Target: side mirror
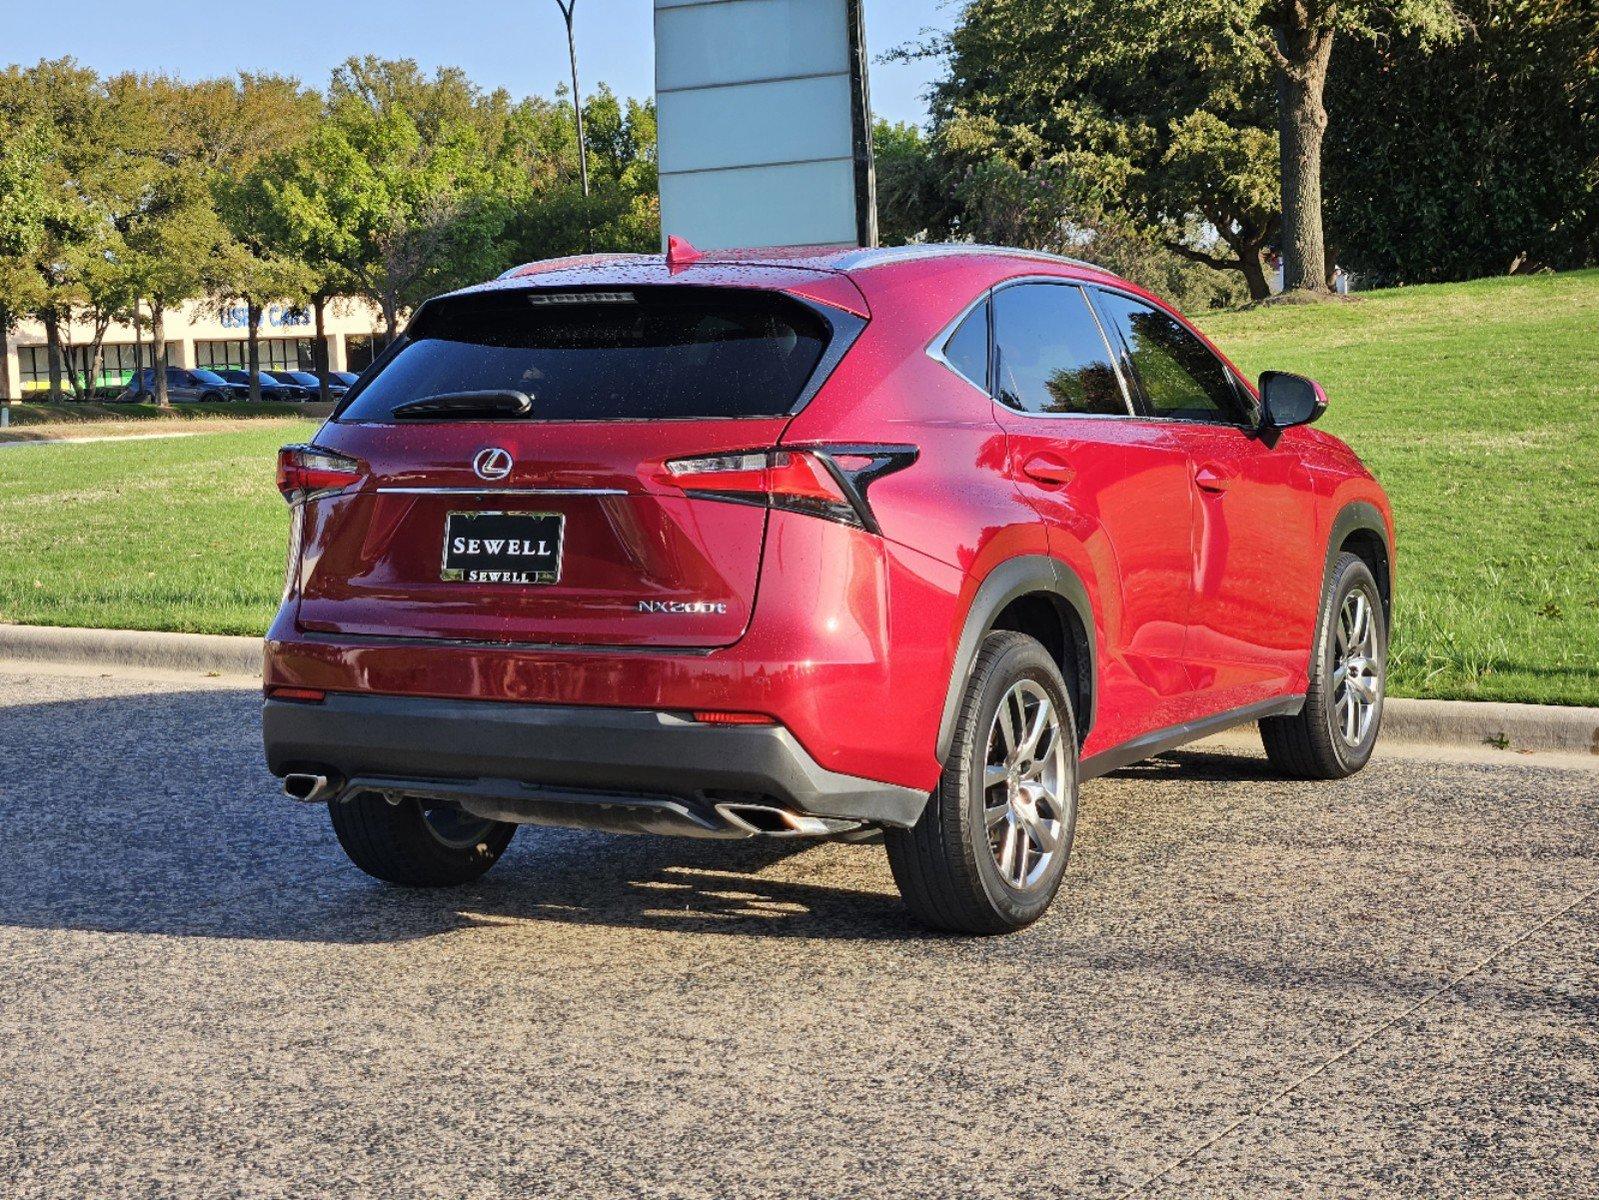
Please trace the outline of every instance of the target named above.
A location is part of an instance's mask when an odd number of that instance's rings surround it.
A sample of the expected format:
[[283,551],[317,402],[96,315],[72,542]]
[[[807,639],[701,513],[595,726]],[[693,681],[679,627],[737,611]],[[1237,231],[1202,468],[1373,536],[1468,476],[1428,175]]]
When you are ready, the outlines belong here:
[[1277,430],[1314,423],[1325,412],[1328,401],[1325,393],[1319,384],[1303,376],[1286,372],[1268,371],[1260,376],[1259,389],[1262,400],[1262,426]]

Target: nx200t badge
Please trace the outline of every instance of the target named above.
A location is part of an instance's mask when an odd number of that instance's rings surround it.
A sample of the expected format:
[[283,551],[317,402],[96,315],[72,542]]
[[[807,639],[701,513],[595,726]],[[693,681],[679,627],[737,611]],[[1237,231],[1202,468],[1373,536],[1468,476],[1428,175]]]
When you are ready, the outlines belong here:
[[496,481],[505,479],[511,472],[513,465],[513,460],[509,452],[500,447],[488,447],[479,451],[473,459],[473,470],[479,477],[487,481]]
[[640,601],[637,608],[640,613],[653,613],[679,615],[696,614],[711,614],[724,615],[728,612],[726,603],[709,602]]

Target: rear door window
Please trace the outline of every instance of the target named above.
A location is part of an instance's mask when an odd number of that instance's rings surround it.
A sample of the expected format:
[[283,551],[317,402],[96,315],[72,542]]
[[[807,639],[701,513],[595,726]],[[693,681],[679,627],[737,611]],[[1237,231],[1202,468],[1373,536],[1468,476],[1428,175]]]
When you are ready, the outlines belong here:
[[1075,414],[1130,415],[1112,357],[1081,288],[1070,284],[1026,283],[1003,288],[993,296],[996,382],[998,398],[1012,409],[1035,414],[1064,415]]
[[751,289],[668,287],[608,292],[494,291],[435,301],[413,323],[403,344],[337,416],[346,421],[387,421],[397,406],[433,396],[464,392],[517,391],[532,398],[531,420],[581,421],[766,417],[790,414],[802,399],[834,335],[834,324],[859,328],[858,320],[840,312],[835,319],[787,295]]
[[1106,322],[1123,342],[1137,382],[1153,416],[1208,423],[1249,424],[1246,412],[1226,367],[1204,343],[1171,315],[1120,293],[1098,291],[1097,302]]

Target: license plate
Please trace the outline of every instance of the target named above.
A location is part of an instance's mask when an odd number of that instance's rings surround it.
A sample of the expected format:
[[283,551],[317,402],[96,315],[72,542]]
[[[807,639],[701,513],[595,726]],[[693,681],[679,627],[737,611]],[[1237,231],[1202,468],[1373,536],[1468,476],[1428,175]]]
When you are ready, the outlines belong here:
[[441,579],[445,581],[482,584],[547,585],[559,582],[565,517],[555,513],[452,512],[447,516]]

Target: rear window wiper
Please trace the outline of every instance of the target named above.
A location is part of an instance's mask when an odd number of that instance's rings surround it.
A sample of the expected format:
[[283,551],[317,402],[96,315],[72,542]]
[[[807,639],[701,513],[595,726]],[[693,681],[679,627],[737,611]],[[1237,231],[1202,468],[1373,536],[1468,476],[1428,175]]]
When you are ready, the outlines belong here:
[[466,418],[475,417],[522,417],[531,412],[533,400],[531,396],[521,391],[506,389],[456,392],[435,394],[402,404],[393,409],[392,416],[398,420]]

